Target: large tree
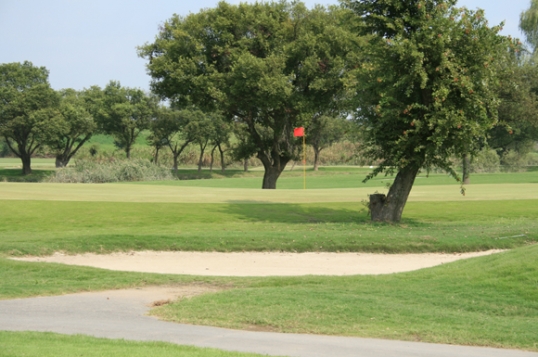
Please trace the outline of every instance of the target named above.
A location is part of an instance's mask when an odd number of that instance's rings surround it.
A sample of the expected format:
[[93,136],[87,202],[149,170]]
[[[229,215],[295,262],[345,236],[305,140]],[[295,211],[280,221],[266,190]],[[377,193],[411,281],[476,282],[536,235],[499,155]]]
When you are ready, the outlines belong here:
[[509,51],[507,40],[499,35],[500,26],[489,28],[483,10],[473,11],[455,8],[456,0],[350,0],[346,2],[364,22],[361,34],[370,36],[369,45],[364,47],[364,62],[349,85],[356,89],[357,106],[356,119],[366,134],[369,157],[381,163],[365,180],[384,172],[397,174],[387,196],[372,195],[370,205],[373,220],[392,222],[400,221],[402,213],[416,176],[421,169],[442,168],[459,179],[451,165],[450,158],[454,156],[461,157],[478,149],[487,132],[497,121],[497,93],[498,81],[495,63]]
[[354,57],[358,37],[349,30],[355,20],[350,12],[340,7],[324,8],[319,6],[310,11],[300,2],[289,3],[282,1],[278,2],[232,5],[222,2],[214,9],[208,9],[185,17],[175,16],[164,23],[154,43],[147,44],[139,49],[139,54],[149,60],[147,67],[153,79],[151,87],[154,92],[178,106],[195,105],[206,112],[220,111],[224,118],[243,123],[248,136],[243,149],[245,156],[256,155],[265,168],[262,188],[274,189],[278,178],[286,165],[297,154],[297,141],[293,139],[293,128],[301,125],[321,108],[330,107],[344,89],[342,79],[348,69],[348,64]]
[[156,114],[158,106],[158,101],[156,97],[146,94],[140,89],[134,88],[122,87],[119,82],[112,81],[104,88],[100,103],[101,107],[97,111],[95,118],[101,131],[114,137],[116,145],[124,150],[128,159],[130,158],[131,150],[133,145],[142,131],[148,129],[152,120]]
[[59,117],[58,130],[51,135],[47,141],[47,144],[55,155],[55,161],[56,167],[63,167],[67,166],[70,160],[78,151],[92,136],[97,127],[92,115],[90,113],[84,97],[84,92],[78,92],[72,89],[60,90],[61,103],[59,109],[60,115]]
[[37,67],[27,61],[23,63],[9,63],[0,65],[0,133],[11,150],[22,162],[22,171],[24,175],[31,174],[31,157],[44,143],[52,135],[59,129],[58,116],[59,96],[50,86],[48,80],[48,70],[44,67]]

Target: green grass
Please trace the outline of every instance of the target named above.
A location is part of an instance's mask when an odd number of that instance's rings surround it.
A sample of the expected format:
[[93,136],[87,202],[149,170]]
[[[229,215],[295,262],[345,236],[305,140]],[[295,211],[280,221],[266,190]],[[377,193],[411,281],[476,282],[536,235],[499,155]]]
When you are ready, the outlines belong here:
[[69,336],[51,333],[25,332],[0,332],[0,343],[1,347],[0,356],[50,357],[71,357],[75,356],[94,357],[112,356],[117,357],[145,357],[149,356],[172,357],[253,357],[262,355],[248,353],[230,352],[207,348],[201,348],[190,346],[180,346],[169,343],[157,342],[138,342],[97,338],[79,335]]
[[0,258],[0,299],[8,299],[37,296],[58,295],[80,292],[109,290],[156,285],[178,285],[192,284],[230,287],[238,279],[228,278],[197,277],[189,276],[142,273],[120,272],[84,267],[77,267],[51,263],[29,263]]
[[[200,175],[194,170],[183,169],[178,171],[178,176],[183,180],[139,183],[137,184],[167,185],[189,187],[235,188],[256,189],[261,188],[263,174],[263,170],[257,170],[246,173],[240,170],[230,170],[223,173],[216,171],[212,173],[204,169]],[[306,185],[308,189],[347,188],[378,188],[382,189],[393,182],[394,177],[381,175],[365,183],[361,182],[371,170],[367,168],[352,168],[326,167],[317,172],[307,169]],[[472,174],[471,179],[472,185],[468,185],[470,190],[474,185],[489,184],[502,184],[538,183],[538,172],[528,171],[530,172],[504,173]],[[303,172],[300,168],[293,171],[285,170],[277,182],[277,189],[303,189]],[[423,173],[418,176],[415,182],[415,186],[434,185],[447,185],[459,187],[459,183],[445,174],[433,174],[427,175]],[[199,177],[203,180],[193,180]]]
[[[538,244],[490,256],[470,259],[413,272],[373,276],[326,277],[218,278],[118,272],[56,264],[18,262],[0,258],[0,298],[9,298],[160,284],[207,284],[227,288],[220,292],[187,299],[153,310],[153,314],[170,321],[246,329],[369,337],[442,343],[526,349],[538,351],[536,332],[538,328]],[[29,344],[35,339],[30,336]]]
[[508,252],[485,257],[470,259],[420,271],[380,276],[276,278],[268,278],[247,287],[182,300],[153,310],[153,314],[167,320],[192,324],[205,324],[231,328],[264,330],[284,332],[344,335],[442,343],[528,349],[538,351],[537,333],[538,329],[538,245]]
[[538,199],[524,201],[410,202],[406,208],[405,219],[398,225],[375,224],[370,222],[364,207],[357,203],[285,204],[199,204],[41,201],[1,201],[0,210],[0,255],[44,255],[59,251],[72,253],[141,250],[240,251],[337,251],[402,253],[407,252],[466,252],[498,248],[507,249],[538,241]]

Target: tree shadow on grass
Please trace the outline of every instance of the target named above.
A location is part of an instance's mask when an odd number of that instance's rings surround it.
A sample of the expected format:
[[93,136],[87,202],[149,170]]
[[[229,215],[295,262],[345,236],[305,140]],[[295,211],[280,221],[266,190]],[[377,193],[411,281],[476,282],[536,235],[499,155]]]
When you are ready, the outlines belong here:
[[[292,224],[335,223],[384,226],[388,224],[384,223],[372,222],[365,206],[359,202],[333,203],[298,204],[280,203],[271,203],[260,201],[229,201],[230,204],[220,208],[227,213],[236,216],[239,220],[254,222],[268,222]],[[424,225],[423,223],[412,219],[406,219],[404,223],[407,225]]]

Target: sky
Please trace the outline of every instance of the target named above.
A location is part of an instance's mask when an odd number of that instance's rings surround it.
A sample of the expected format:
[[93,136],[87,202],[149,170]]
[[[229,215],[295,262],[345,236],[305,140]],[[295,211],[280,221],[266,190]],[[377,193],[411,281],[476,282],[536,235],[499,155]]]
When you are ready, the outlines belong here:
[[[103,87],[111,80],[119,81],[123,86],[140,88],[149,91],[150,78],[146,72],[146,60],[138,57],[136,47],[153,41],[158,31],[158,27],[175,13],[183,16],[197,12],[201,9],[215,7],[220,0],[0,0],[0,63],[31,61],[36,66],[45,66],[49,71],[49,82],[54,89],[71,88],[78,90],[95,85]],[[497,25],[504,20],[505,24],[502,34],[514,37],[523,38],[518,28],[519,14],[530,6],[530,0],[459,0],[457,4],[474,10],[478,8],[484,9],[490,25]],[[328,5],[337,4],[339,0],[302,0],[309,8],[315,4]],[[239,0],[228,0],[227,3],[239,3]]]

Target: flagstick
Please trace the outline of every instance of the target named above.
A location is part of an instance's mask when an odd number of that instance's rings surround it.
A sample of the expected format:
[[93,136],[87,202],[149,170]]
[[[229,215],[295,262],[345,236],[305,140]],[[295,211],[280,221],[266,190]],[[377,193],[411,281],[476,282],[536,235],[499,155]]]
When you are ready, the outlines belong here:
[[305,139],[305,135],[303,135],[303,162],[304,180],[304,190],[306,190],[306,148]]

